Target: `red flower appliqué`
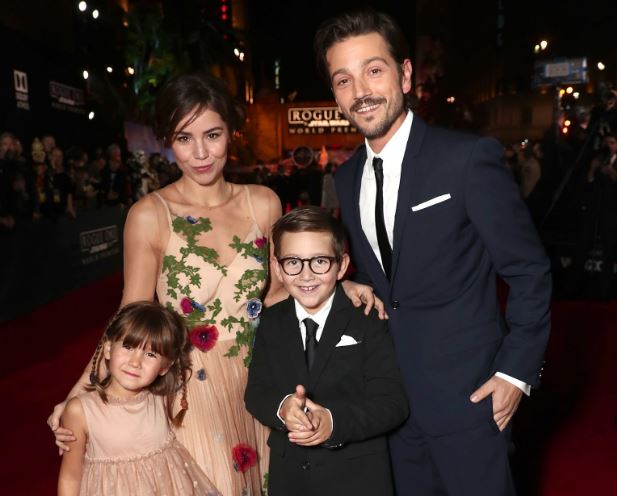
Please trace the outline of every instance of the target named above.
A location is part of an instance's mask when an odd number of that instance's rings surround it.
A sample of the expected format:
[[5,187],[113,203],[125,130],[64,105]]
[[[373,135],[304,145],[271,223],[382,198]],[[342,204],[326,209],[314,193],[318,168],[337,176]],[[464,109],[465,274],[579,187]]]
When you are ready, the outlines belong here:
[[189,336],[191,344],[192,344],[200,350],[205,352],[211,350],[215,345],[218,339],[219,333],[216,327],[212,325],[202,325],[204,326],[199,326],[192,329]]
[[240,443],[232,448],[232,458],[234,462],[234,468],[236,471],[243,472],[247,471],[249,468],[256,464],[257,460],[257,454],[255,450],[250,446],[245,444]]
[[193,312],[193,307],[192,303],[190,299],[185,297],[181,300],[180,305],[181,309],[184,314],[188,314]]
[[261,249],[262,248],[265,246],[267,242],[267,238],[266,237],[262,237],[254,240],[254,242],[257,248]]

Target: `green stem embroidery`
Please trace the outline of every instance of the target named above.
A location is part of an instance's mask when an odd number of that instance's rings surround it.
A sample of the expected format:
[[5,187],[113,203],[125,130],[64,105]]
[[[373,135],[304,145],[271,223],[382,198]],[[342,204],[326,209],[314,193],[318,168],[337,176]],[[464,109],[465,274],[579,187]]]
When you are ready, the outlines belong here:
[[[205,307],[191,297],[195,289],[201,287],[202,280],[198,267],[187,264],[187,258],[192,254],[197,256],[221,272],[223,276],[227,277],[227,268],[219,263],[219,254],[213,249],[197,245],[198,235],[212,230],[211,220],[204,218],[195,218],[189,217],[175,217],[172,222],[173,231],[186,239],[186,246],[180,248],[180,260],[172,255],[163,256],[162,273],[167,275],[167,295],[177,301],[184,296],[191,302],[192,309],[184,314],[189,329],[203,325],[220,325],[235,334],[235,342],[224,356],[231,357],[238,356],[242,347],[247,347],[247,354],[243,361],[246,367],[250,364],[252,348],[258,317],[253,319],[242,316],[229,316],[218,322],[217,318],[222,310],[221,300],[217,298]],[[268,247],[266,238],[261,238],[244,244],[238,236],[234,236],[230,245],[243,258],[253,258],[261,265],[261,269],[246,269],[235,284],[234,298],[236,302],[258,299],[261,294],[261,289],[267,278]],[[182,275],[188,281],[184,284],[180,283]],[[168,307],[172,308],[171,302]]]

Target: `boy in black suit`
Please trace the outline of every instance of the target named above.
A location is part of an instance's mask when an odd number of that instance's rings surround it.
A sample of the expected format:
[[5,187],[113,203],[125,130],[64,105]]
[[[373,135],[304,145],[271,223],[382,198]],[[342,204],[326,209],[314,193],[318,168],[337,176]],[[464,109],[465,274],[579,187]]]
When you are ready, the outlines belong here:
[[271,449],[268,487],[270,496],[391,495],[393,491],[387,444],[385,434],[403,422],[408,414],[408,406],[386,321],[379,321],[375,310],[367,318],[361,309],[355,308],[337,283],[346,272],[349,262],[342,225],[319,207],[304,207],[292,211],[277,221],[273,228],[274,257],[272,261],[274,272],[291,296],[263,312],[257,334],[245,397],[246,407],[259,421],[273,429],[268,442]]

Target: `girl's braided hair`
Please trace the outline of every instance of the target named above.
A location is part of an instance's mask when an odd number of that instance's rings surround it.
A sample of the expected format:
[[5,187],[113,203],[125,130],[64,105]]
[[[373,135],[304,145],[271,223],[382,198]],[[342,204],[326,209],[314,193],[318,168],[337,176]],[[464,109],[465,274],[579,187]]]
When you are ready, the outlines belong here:
[[[146,388],[151,394],[166,396],[167,412],[170,420],[176,426],[180,426],[188,409],[187,394],[187,383],[192,373],[189,353],[191,346],[188,340],[188,332],[182,317],[172,310],[166,308],[155,302],[141,301],[127,305],[119,310],[110,321],[97,347],[93,357],[88,390],[96,390],[104,401],[107,402],[106,390],[111,381],[111,376],[106,367],[101,367],[105,355],[104,350],[105,344],[121,341],[125,346],[140,347],[150,346],[151,350],[161,355],[172,363],[167,373],[159,377]],[[178,391],[182,391],[179,413],[173,415],[173,405]]]

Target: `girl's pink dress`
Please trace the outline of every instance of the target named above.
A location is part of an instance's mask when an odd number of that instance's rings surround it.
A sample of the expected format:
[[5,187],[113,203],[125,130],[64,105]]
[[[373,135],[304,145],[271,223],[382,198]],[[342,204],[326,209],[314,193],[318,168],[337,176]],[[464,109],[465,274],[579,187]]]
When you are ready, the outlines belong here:
[[130,399],[122,399],[109,396],[106,405],[96,391],[78,395],[87,421],[88,436],[80,492],[81,496],[184,495],[221,496],[184,447],[177,441],[167,419],[164,398],[145,391]]

